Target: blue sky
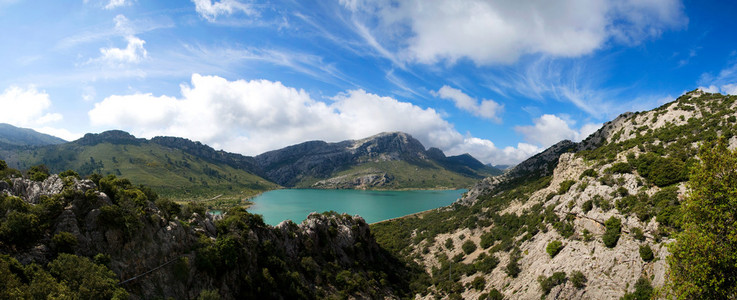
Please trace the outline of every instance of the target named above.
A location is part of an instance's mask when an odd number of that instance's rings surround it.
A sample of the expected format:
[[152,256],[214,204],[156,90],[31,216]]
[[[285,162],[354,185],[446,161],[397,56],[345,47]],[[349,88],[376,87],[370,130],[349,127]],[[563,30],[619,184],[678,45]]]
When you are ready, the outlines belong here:
[[0,121],[73,140],[87,133],[120,128],[140,137],[174,135],[201,141],[218,149],[252,155],[308,140],[336,141],[362,138],[384,131],[406,131],[428,146],[439,147],[448,154],[470,153],[487,164],[514,164],[562,139],[580,140],[622,112],[652,109],[694,88],[737,95],[737,4],[731,1],[624,0],[498,1],[381,1],[257,1],[235,0],[154,1],[134,0],[38,1],[0,0]]

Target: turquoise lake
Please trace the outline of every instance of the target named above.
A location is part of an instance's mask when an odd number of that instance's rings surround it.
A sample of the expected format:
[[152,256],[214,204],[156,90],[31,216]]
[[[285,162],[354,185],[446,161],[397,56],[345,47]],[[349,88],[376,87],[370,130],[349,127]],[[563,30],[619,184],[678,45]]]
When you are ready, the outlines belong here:
[[263,215],[265,223],[275,225],[288,219],[300,224],[312,212],[334,211],[351,215],[359,215],[365,219],[367,223],[372,223],[449,205],[459,198],[466,190],[427,190],[393,191],[339,190],[294,189],[283,189],[266,192],[252,199],[254,205],[248,208],[249,212]]

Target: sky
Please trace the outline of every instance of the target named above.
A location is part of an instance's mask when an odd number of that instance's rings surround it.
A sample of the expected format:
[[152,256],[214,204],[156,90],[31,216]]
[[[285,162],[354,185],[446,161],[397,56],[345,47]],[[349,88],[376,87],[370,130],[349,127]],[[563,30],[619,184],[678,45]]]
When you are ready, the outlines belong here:
[[381,132],[402,131],[411,134],[427,147],[438,147],[448,155],[469,153],[486,164],[515,164],[563,139],[580,141],[620,113],[653,109],[693,89],[737,95],[737,3],[730,1],[626,0],[493,1],[473,0],[380,0],[296,1],[199,0],[185,1],[97,0],[42,1],[0,0],[0,122],[48,133],[71,141],[88,134],[119,128],[140,137],[180,136],[231,152],[253,155],[310,140],[338,141],[364,138]]

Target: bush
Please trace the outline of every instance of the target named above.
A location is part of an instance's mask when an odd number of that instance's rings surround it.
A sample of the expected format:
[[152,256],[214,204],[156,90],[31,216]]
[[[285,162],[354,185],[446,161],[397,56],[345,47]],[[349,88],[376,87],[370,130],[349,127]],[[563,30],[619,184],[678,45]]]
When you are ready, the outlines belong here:
[[635,284],[635,289],[634,293],[627,293],[620,299],[625,300],[648,300],[652,298],[653,292],[653,288],[649,280],[643,277],[640,277]]
[[549,243],[546,248],[546,252],[550,255],[551,258],[554,258],[562,249],[564,247],[561,241],[556,240]]
[[607,173],[611,173],[620,174],[631,173],[631,169],[632,169],[629,163],[621,162],[613,164],[610,168],[608,168],[604,171]]
[[484,293],[479,296],[478,300],[502,300],[504,299],[504,295],[495,288],[494,288],[489,291],[489,293]]
[[510,256],[510,260],[508,264],[506,265],[505,272],[511,277],[515,278],[518,276],[521,271],[520,267],[518,262],[519,258],[517,254],[514,254]]
[[538,281],[545,296],[553,289],[552,288],[565,282],[566,280],[566,272],[556,272],[549,277],[542,276],[542,275],[538,277]]
[[121,299],[127,299],[124,290],[117,285],[117,276],[111,270],[104,266],[93,263],[90,259],[69,254],[60,254],[56,259],[49,264],[49,272],[61,282],[68,284],[70,289],[74,294],[71,298],[80,299],[111,299],[116,297],[121,297]]
[[445,242],[445,248],[449,250],[453,250],[454,248],[453,240],[451,238],[447,238]]
[[598,173],[593,169],[586,169],[579,177],[579,179],[582,179],[587,176],[590,177],[596,178],[598,175]]
[[482,276],[476,276],[471,283],[471,287],[477,290],[482,291],[483,291],[486,285],[486,281],[484,277]]
[[28,178],[34,181],[43,181],[50,176],[48,168],[44,165],[37,165],[39,166],[34,166],[30,168],[27,172],[27,174]]
[[59,232],[52,237],[52,245],[55,250],[59,253],[74,253],[74,249],[75,249],[78,243],[78,239],[72,233],[66,232]]
[[464,253],[468,255],[469,254],[475,251],[477,248],[476,244],[472,241],[470,240],[468,240],[462,244],[462,249]]
[[567,180],[562,182],[561,182],[559,187],[558,194],[564,194],[577,182],[574,180]]
[[638,227],[636,227],[632,229],[631,233],[633,236],[633,238],[639,241],[644,241],[645,239],[644,232]]
[[639,248],[639,254],[643,261],[648,262],[652,261],[654,259],[654,255],[652,250],[650,246],[648,245],[641,245]]
[[582,209],[584,213],[588,213],[593,207],[593,201],[591,200],[586,200],[582,205]]
[[617,243],[621,233],[621,220],[612,216],[605,223],[606,230],[602,238],[603,242],[607,247],[611,248],[615,247]]
[[580,271],[573,271],[569,279],[570,282],[578,289],[585,287],[587,280],[587,279],[584,274]]
[[490,255],[488,256],[483,253],[482,253],[474,264],[474,268],[479,272],[486,274],[491,273],[491,272],[499,263],[499,259],[494,256],[495,255]]
[[217,300],[221,299],[219,292],[216,290],[202,290],[199,295],[197,299],[200,300]]

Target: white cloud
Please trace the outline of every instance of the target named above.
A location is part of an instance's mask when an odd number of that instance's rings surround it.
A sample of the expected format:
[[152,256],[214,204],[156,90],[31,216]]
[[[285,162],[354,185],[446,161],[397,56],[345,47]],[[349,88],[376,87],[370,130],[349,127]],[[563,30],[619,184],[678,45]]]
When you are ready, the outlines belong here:
[[721,89],[724,93],[731,95],[737,95],[737,83],[733,83],[731,84],[727,84],[722,86]]
[[135,31],[126,17],[122,15],[118,15],[114,18],[115,26],[115,31],[125,38],[127,44],[125,48],[108,47],[100,49],[101,56],[99,58],[90,60],[90,62],[100,62],[115,66],[119,66],[127,64],[134,64],[140,62],[147,57],[147,51],[144,47],[145,41],[139,38],[134,35]]
[[46,112],[52,104],[48,94],[33,87],[24,88],[12,86],[4,90],[0,97],[0,122],[7,123],[17,126],[25,127],[34,126],[51,123],[62,119],[62,114]]
[[111,10],[116,8],[125,6],[130,5],[130,2],[125,0],[110,0],[105,6],[104,8],[108,10]]
[[191,0],[194,2],[196,11],[203,17],[209,21],[212,22],[216,21],[217,17],[223,15],[231,15],[240,12],[244,13],[246,15],[251,16],[258,13],[252,8],[250,4],[245,3],[235,0],[222,0],[218,1],[204,0]]
[[719,93],[720,91],[719,87],[718,87],[715,85],[711,85],[707,87],[701,86],[697,88],[705,92],[710,93]]
[[524,143],[518,143],[517,147],[506,147],[502,149],[496,147],[494,143],[489,140],[472,137],[466,137],[464,141],[448,149],[447,155],[457,155],[466,153],[470,154],[482,162],[496,164],[504,164],[514,165],[545,149],[534,145]]
[[147,52],[144,47],[145,41],[133,36],[126,37],[127,45],[124,49],[112,47],[108,48],[101,48],[100,51],[102,55],[100,59],[107,62],[114,63],[137,63],[147,57]]
[[80,133],[73,133],[66,129],[45,126],[38,128],[34,128],[36,131],[54,136],[58,137],[67,141],[73,141],[80,138],[84,135]]
[[339,94],[326,102],[314,100],[307,92],[267,80],[229,81],[221,77],[193,74],[190,86],[182,85],[180,97],[156,96],[149,94],[138,94],[106,97],[88,113],[93,126],[128,130],[137,136],[148,137],[159,135],[181,136],[206,143],[214,147],[249,155],[254,155],[309,140],[337,141],[362,138],[385,131],[403,131],[411,134],[428,147],[436,147],[446,150],[469,152],[485,162],[502,163],[516,163],[538,148],[523,145],[517,148],[496,149],[491,142],[469,137],[465,138],[437,112],[430,108],[424,109],[410,103],[402,102],[390,97],[383,97],[360,90],[353,90]]
[[539,53],[562,57],[574,57],[590,53],[602,47],[610,40],[633,44],[652,36],[657,36],[664,30],[684,26],[688,22],[683,12],[683,5],[677,0],[622,1],[616,0],[517,1],[495,1],[475,0],[455,1],[433,0],[415,0],[394,2],[387,1],[341,1],[353,14],[371,24],[377,24],[372,30],[384,37],[383,43],[396,46],[406,60],[431,64],[443,61],[453,63],[462,58],[468,58],[477,64],[513,63],[522,55]]
[[453,101],[456,107],[472,113],[477,116],[491,120],[497,123],[501,123],[501,119],[498,115],[503,111],[503,106],[492,100],[483,99],[480,103],[475,99],[462,92],[461,90],[444,85],[440,90],[431,92],[434,96]]
[[583,139],[600,128],[602,124],[586,124],[578,130],[570,128],[573,122],[567,121],[556,115],[545,114],[534,120],[534,125],[528,126],[519,126],[515,127],[516,131],[524,135],[526,140],[546,148],[556,143],[566,139],[574,141],[579,141]]

